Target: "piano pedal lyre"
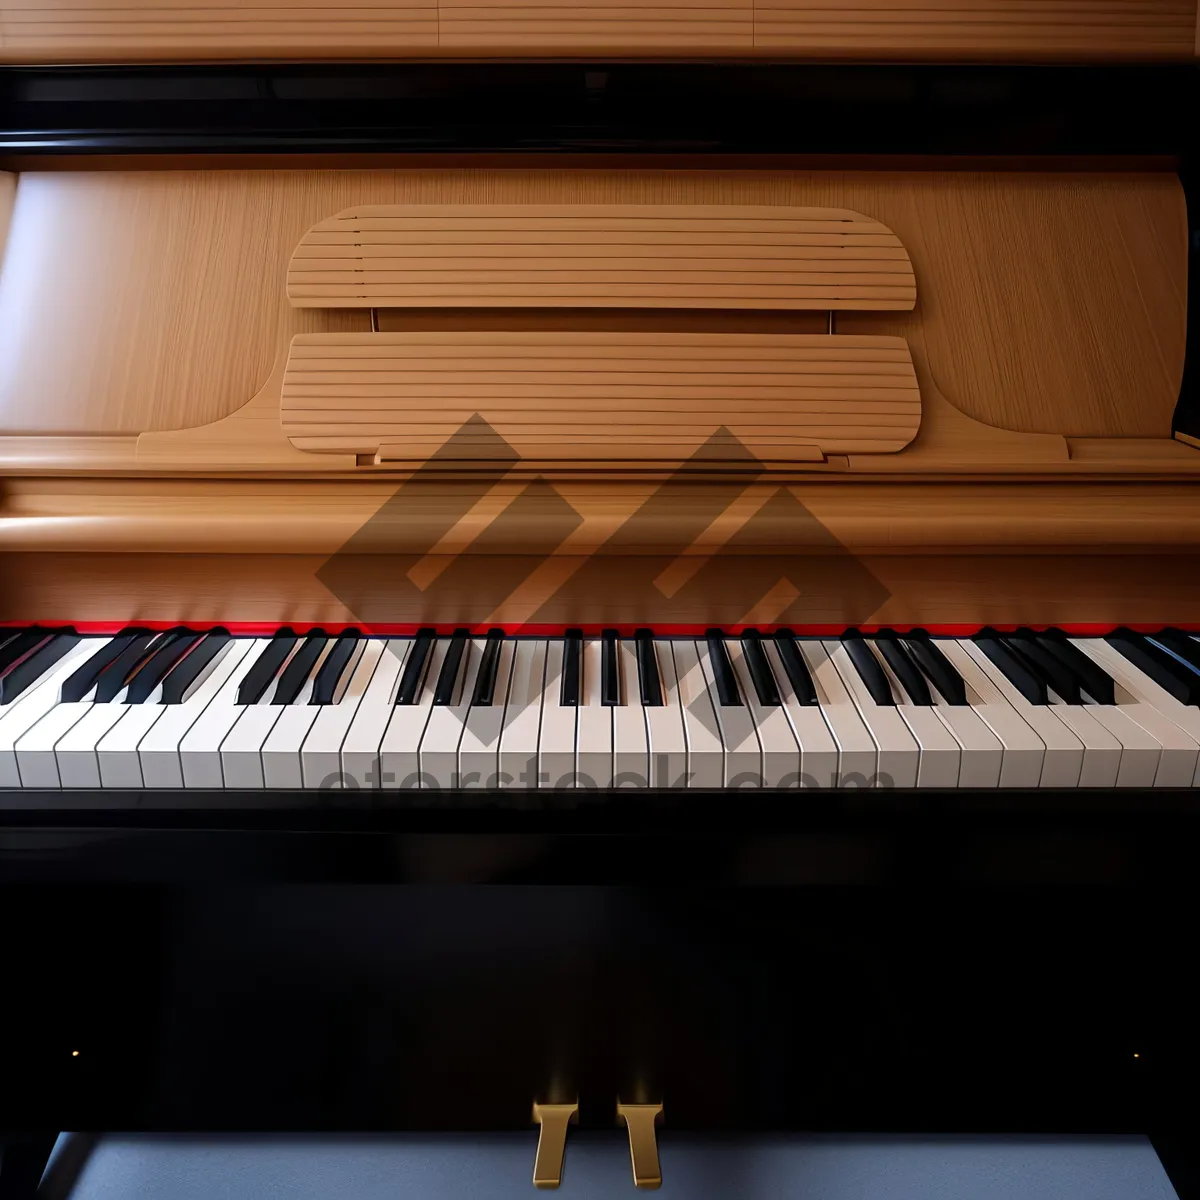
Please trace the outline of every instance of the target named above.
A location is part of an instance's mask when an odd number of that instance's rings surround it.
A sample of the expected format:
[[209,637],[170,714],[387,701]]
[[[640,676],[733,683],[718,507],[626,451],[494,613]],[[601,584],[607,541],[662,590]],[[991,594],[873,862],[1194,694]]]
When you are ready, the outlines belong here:
[[578,1101],[568,1104],[534,1103],[532,1119],[540,1128],[533,1175],[534,1186],[541,1189],[554,1189],[560,1186],[564,1160],[568,1125],[577,1121]]
[[661,1185],[662,1179],[656,1137],[656,1122],[663,1112],[663,1104],[624,1104],[618,1099],[617,1108],[618,1123],[623,1121],[628,1131],[634,1184],[639,1189],[658,1189]]

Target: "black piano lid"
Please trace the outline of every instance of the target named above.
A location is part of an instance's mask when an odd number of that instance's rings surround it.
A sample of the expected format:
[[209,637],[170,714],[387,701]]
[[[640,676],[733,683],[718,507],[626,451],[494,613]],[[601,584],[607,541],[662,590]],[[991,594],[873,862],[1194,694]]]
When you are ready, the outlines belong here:
[[551,153],[1087,155],[1180,156],[1192,146],[1197,74],[1192,65],[821,65],[780,62],[593,63],[232,64],[215,66],[0,67],[0,155],[152,153]]

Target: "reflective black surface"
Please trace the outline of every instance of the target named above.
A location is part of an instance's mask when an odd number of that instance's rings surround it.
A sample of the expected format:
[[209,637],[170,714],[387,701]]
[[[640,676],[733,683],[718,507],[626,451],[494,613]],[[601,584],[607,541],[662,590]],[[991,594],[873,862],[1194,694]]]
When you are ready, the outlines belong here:
[[10,889],[3,892],[6,984],[0,1124],[9,1128],[224,1129],[528,1129],[531,1098],[579,1094],[582,1124],[611,1129],[614,1096],[652,1095],[665,1101],[674,1130],[1148,1131],[1180,1115],[1198,1068],[1187,895],[1100,890],[962,893],[784,888],[361,887]]
[[8,68],[0,69],[0,152],[34,153],[515,151],[660,153],[1179,154],[1191,143],[1196,77],[1190,66],[819,65],[794,63],[599,63],[450,63]]

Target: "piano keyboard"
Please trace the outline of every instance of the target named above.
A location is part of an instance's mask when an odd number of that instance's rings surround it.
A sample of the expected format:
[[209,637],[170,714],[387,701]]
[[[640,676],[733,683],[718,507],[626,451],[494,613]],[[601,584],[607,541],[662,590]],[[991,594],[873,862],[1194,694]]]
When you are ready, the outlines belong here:
[[[735,636],[714,630],[699,638],[566,632],[553,638],[419,631],[413,638],[283,630],[268,638],[235,637],[224,631],[129,629],[108,637],[35,627],[0,631],[0,787],[8,789],[110,789],[114,794],[142,789],[281,789],[774,788],[1186,788],[1200,785],[1200,638],[1177,630],[1076,638],[1054,630],[983,631],[968,639],[893,632],[818,638],[748,630]],[[19,804],[10,790],[0,803]]]

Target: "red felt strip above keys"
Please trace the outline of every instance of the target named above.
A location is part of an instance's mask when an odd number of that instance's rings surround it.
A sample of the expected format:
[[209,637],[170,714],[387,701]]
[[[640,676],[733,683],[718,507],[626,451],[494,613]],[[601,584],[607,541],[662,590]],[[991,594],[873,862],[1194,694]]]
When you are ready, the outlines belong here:
[[[197,632],[219,628],[242,637],[271,637],[285,625],[299,635],[318,629],[332,635],[351,629],[376,637],[412,637],[421,629],[433,629],[439,634],[449,635],[461,629],[481,638],[494,629],[502,629],[507,636],[562,637],[567,629],[580,629],[587,636],[601,636],[605,630],[615,629],[622,638],[632,638],[638,629],[650,628],[656,636],[703,638],[712,624],[662,624],[598,622],[591,624],[502,624],[483,622],[472,625],[458,621],[397,623],[311,622],[265,622],[150,620],[139,618],[128,621],[37,621],[38,627],[49,630],[71,627],[83,635],[113,635],[135,624],[141,629],[158,632],[182,627]],[[766,634],[785,627],[801,637],[837,638],[851,628],[868,635],[888,629],[902,634],[920,628],[935,636],[966,638],[978,633],[985,625],[928,623],[921,625],[840,624],[732,625],[719,627],[730,636],[751,628]],[[1020,628],[1041,631],[1053,628],[1075,637],[1105,636],[1120,627],[1151,634],[1170,628],[1200,633],[1200,621],[1191,623],[1176,621],[1152,623],[1074,623],[1050,625],[1022,621],[1018,624],[991,623],[988,627],[1007,634]],[[0,621],[0,629],[28,628],[34,621]]]

